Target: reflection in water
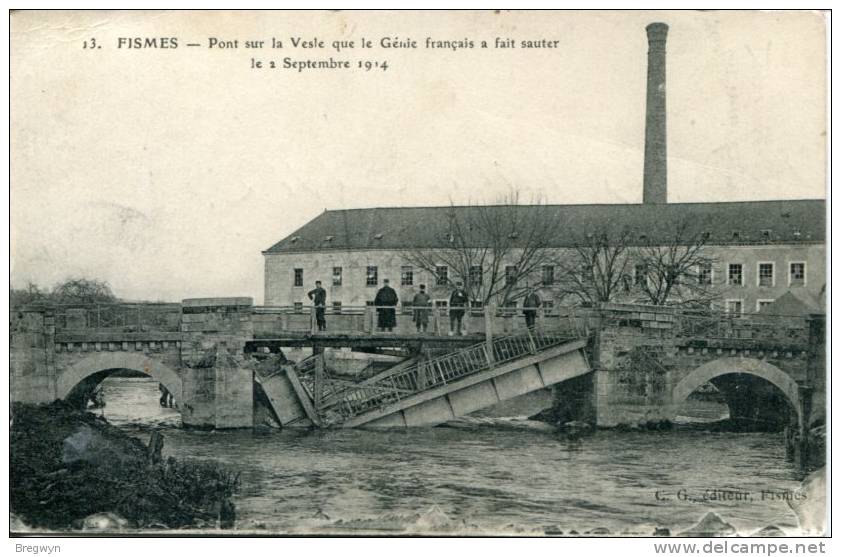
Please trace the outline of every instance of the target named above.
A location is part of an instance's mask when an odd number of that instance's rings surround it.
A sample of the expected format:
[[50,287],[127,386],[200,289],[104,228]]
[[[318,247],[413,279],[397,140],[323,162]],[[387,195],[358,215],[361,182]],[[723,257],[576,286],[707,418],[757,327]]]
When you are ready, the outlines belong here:
[[723,402],[690,398],[682,403],[678,411],[675,422],[679,424],[684,423],[704,423],[724,420],[730,417],[730,412],[727,404]]
[[[599,431],[593,435],[574,438],[520,421],[515,424],[501,420],[498,427],[484,425],[385,431],[344,430],[255,432],[250,430],[205,432],[171,429],[165,431],[165,456],[219,460],[242,473],[242,488],[236,499],[239,528],[286,532],[322,532],[375,531],[387,533],[449,531],[542,533],[550,527],[581,532],[604,526],[614,533],[631,532],[650,535],[657,525],[675,533],[693,526],[705,513],[712,510],[746,534],[773,523],[789,533],[797,533],[797,521],[783,499],[762,500],[762,490],[780,492],[797,489],[800,479],[793,465],[785,460],[782,439],[778,434],[709,433],[694,431],[642,432]],[[136,427],[139,422],[177,423],[176,411],[159,407],[157,385],[149,379],[108,379],[105,385],[107,405],[103,412],[108,419],[146,438]],[[703,500],[705,492],[718,489],[751,492],[750,501]],[[700,499],[696,503],[679,496],[679,492]]]
[[111,423],[118,426],[156,426],[177,427],[181,424],[180,414],[176,408],[163,408],[159,402],[161,394],[155,381],[147,377],[109,377],[101,383],[102,391],[106,407],[92,411],[103,416]]

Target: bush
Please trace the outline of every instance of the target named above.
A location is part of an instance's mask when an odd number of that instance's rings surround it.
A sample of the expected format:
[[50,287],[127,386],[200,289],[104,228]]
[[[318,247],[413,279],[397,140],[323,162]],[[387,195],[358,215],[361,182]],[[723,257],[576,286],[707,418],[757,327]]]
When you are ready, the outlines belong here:
[[93,414],[80,411],[61,400],[47,405],[29,405],[17,403],[13,404],[13,422],[10,433],[10,509],[32,527],[56,530],[77,527],[86,516],[102,512],[112,512],[126,519],[136,528],[160,527],[173,528],[215,526],[221,511],[230,514],[232,507],[230,499],[238,487],[238,477],[214,462],[168,459],[162,462],[151,461],[146,446]]

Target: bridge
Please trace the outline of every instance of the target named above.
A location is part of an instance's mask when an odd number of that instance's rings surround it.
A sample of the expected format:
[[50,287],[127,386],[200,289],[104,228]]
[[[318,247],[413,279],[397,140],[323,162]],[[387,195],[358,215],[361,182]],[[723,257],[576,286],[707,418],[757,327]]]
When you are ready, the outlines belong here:
[[[318,332],[311,307],[255,307],[248,298],[185,299],[181,304],[117,304],[82,307],[25,308],[12,319],[10,374],[13,401],[38,402],[66,399],[82,404],[99,381],[118,370],[131,370],[153,377],[173,394],[185,426],[221,428],[253,426],[258,408],[284,427],[403,427],[435,425],[537,390],[553,389],[555,404],[571,419],[585,419],[605,427],[673,420],[690,393],[711,383],[724,395],[733,416],[806,425],[825,408],[823,317],[739,316],[712,313],[698,314],[660,307],[605,304],[596,308],[561,308],[540,313],[537,324],[529,329],[517,312],[491,307],[467,310],[463,334],[451,336],[446,308],[431,308],[429,331],[418,332],[412,320],[412,308],[396,308],[396,326],[391,333],[376,329],[377,307],[327,308],[327,330]],[[292,351],[301,352],[296,363],[284,359]]]

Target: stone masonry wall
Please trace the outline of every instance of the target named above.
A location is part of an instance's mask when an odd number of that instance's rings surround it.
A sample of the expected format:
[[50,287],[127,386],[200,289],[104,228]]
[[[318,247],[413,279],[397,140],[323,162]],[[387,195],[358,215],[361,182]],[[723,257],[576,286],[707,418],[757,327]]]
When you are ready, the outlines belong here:
[[777,342],[754,339],[693,339],[678,337],[669,311],[655,314],[630,306],[606,306],[607,316],[597,335],[594,347],[593,366],[595,373],[595,402],[598,426],[613,427],[620,425],[639,425],[673,419],[675,410],[683,402],[672,400],[673,391],[682,379],[704,364],[724,358],[741,358],[765,362],[783,371],[799,384],[807,382],[807,367],[810,360],[808,347],[792,345],[787,339]]
[[[182,418],[184,424],[191,427],[224,428],[251,427],[253,423],[253,371],[244,364],[244,350],[246,342],[253,338],[252,303],[250,298],[185,299],[182,304],[182,340],[181,347],[184,408]],[[213,361],[212,365],[207,365],[202,361]]]
[[[677,351],[670,329],[629,326],[606,328],[599,332],[594,353],[595,383],[595,400],[597,425],[601,427],[613,427],[621,425],[638,425],[670,419],[671,390],[676,380],[667,366],[669,360],[674,358]],[[661,362],[662,366],[649,364],[650,359]]]
[[54,326],[51,318],[45,318],[45,314],[38,312],[25,312],[20,319],[16,321],[10,336],[10,380],[11,400],[16,401],[39,403],[52,401],[55,397],[55,381],[54,352],[52,339],[54,335]]

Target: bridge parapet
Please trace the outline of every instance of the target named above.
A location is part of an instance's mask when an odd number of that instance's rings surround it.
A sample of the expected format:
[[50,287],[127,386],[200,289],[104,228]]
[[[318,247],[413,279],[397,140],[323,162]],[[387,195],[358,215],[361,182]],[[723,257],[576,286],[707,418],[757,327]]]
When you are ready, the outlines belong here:
[[231,355],[242,355],[247,341],[253,338],[252,308],[253,299],[245,297],[230,297],[228,298],[208,298],[186,299],[182,301],[181,327],[182,337],[182,357],[188,364],[202,358],[205,351],[217,345],[224,346]]
[[809,325],[805,316],[796,316],[761,314],[743,315],[712,311],[703,312],[684,309],[652,306],[614,304],[604,304],[591,312],[598,314],[599,327],[632,327],[646,330],[647,334],[657,336],[657,330],[664,333],[658,336],[673,337],[687,343],[694,341],[701,341],[713,344],[728,341],[731,347],[734,343],[746,346],[752,345],[777,345],[789,347],[806,347],[809,342]]
[[98,304],[86,306],[74,305],[45,308],[45,313],[54,315],[56,330],[61,333],[71,333],[92,330],[131,333],[158,331],[175,332],[180,329],[181,315],[181,304],[169,303],[116,303],[112,304]]
[[[677,385],[698,387],[686,378],[702,377],[703,382],[728,374],[747,374],[773,380],[778,388],[781,384],[801,417],[806,415],[798,408],[802,398],[796,391],[810,388],[807,368],[814,352],[814,324],[810,335],[809,321],[803,316],[760,315],[742,316],[711,312],[703,313],[684,311],[674,308],[662,308],[607,304],[593,310],[591,319],[597,320],[594,360],[596,371],[596,403],[600,426],[671,420],[686,394]],[[712,370],[716,373],[708,377],[698,370]]]

